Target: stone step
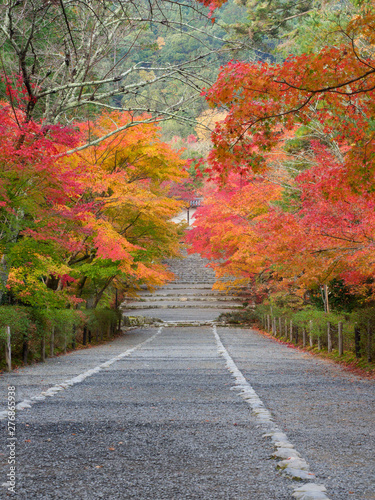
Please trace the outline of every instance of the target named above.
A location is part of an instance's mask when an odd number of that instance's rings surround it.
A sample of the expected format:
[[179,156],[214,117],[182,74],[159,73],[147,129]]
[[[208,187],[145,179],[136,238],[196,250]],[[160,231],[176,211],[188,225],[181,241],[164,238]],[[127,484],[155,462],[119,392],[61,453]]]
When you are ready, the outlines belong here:
[[215,282],[215,280],[209,280],[211,281],[203,280],[179,280],[177,281],[171,281],[170,284],[183,285],[188,285],[192,286],[195,285],[208,285],[213,286],[213,285]]
[[203,295],[199,294],[195,294],[178,293],[171,295],[157,295],[159,294],[145,296],[140,294],[138,297],[129,297],[123,302],[141,302],[158,300],[163,301],[171,301],[178,300],[189,301],[193,300],[200,301],[233,301],[244,302],[243,298],[238,296],[232,295],[217,295],[213,294],[211,295],[205,294]]
[[[222,292],[212,291],[208,291],[204,293],[199,293],[195,290],[190,291],[185,289],[177,290],[175,293],[164,293],[157,291],[154,293],[149,292],[147,293],[143,293],[140,295],[142,298],[155,297],[167,297],[185,296],[190,297],[194,296],[199,297],[228,297]],[[133,300],[138,297],[127,297],[126,300]]]
[[[244,308],[242,301],[235,293],[221,290],[212,290],[216,280],[214,271],[205,265],[209,262],[197,255],[189,255],[185,258],[180,260],[176,259],[171,259],[166,262],[175,275],[175,279],[162,287],[158,287],[154,292],[150,292],[146,287],[141,287],[137,297],[128,297],[121,307],[125,316],[158,318],[164,321],[179,322],[183,323],[192,321],[203,322],[216,320],[221,312],[227,312]],[[229,280],[222,280],[223,284]]]
[[223,309],[227,310],[240,309],[244,308],[242,304],[233,304],[229,305],[223,304],[207,304],[202,305],[201,303],[189,304],[178,303],[165,305],[163,304],[155,304],[145,304],[129,305],[123,306],[123,311],[149,309],[175,309],[177,308],[182,309],[189,308],[194,309],[198,308],[207,309]]
[[239,302],[238,298],[229,296],[224,297],[210,296],[212,297],[206,296],[195,295],[189,297],[176,295],[169,297],[161,297],[157,295],[153,296],[145,297],[143,296],[135,300],[130,301],[133,303],[141,303],[164,302],[174,302],[179,301],[184,302],[188,302],[192,301],[197,302]]
[[212,290],[213,285],[209,284],[197,284],[187,283],[183,284],[179,283],[169,283],[160,288],[155,289],[157,290],[161,290],[165,291],[172,290],[180,290],[178,289],[185,290]]

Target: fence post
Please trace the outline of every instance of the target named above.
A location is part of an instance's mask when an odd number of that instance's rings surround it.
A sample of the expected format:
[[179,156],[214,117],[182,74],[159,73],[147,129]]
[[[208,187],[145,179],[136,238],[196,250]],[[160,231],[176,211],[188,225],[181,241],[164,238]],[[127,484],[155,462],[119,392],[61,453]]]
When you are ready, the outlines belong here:
[[339,356],[342,356],[344,351],[343,346],[343,324],[344,323],[340,322],[338,324],[338,344]]
[[313,326],[313,322],[311,319],[309,322],[309,341],[310,347],[313,347],[313,332],[312,334]]
[[55,327],[52,327],[50,342],[50,356],[53,357],[54,355],[54,341],[55,331]]
[[307,328],[303,327],[302,332],[302,342],[304,348],[306,345],[306,329]]
[[290,320],[290,326],[289,339],[291,343],[293,340],[293,322],[294,321]]
[[332,352],[332,342],[331,327],[330,322],[327,322],[327,335],[328,351],[329,353]]
[[357,359],[361,357],[360,346],[361,335],[360,332],[359,328],[356,326],[354,331],[355,339],[355,354]]
[[5,349],[5,358],[6,362],[7,370],[9,373],[12,369],[11,364],[11,339],[10,326],[6,326],[6,330]]
[[372,330],[370,325],[370,321],[368,321],[367,328],[367,361],[370,362],[372,361]]

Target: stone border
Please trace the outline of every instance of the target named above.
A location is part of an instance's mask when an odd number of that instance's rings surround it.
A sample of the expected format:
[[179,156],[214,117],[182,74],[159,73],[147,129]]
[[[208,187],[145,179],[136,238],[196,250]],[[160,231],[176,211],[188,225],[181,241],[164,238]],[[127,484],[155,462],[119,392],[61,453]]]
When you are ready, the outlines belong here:
[[[257,394],[238,368],[221,341],[220,337],[217,332],[216,325],[213,325],[213,332],[216,340],[218,352],[226,361],[226,366],[235,379],[235,385],[230,389],[239,391],[239,395],[251,406],[252,413],[256,420],[266,432],[263,437],[271,438],[275,448],[272,458],[281,459],[277,464],[277,469],[290,478],[297,480],[312,480],[316,479],[315,475],[309,471],[309,465],[301,456],[287,437],[274,422],[271,414]],[[326,489],[323,485],[311,482],[295,488],[292,496],[298,500],[329,500],[325,493]]]
[[[41,392],[40,394],[24,400],[16,405],[16,409],[17,411],[30,408],[34,404],[40,402],[45,401],[47,397],[51,397],[59,392],[68,388],[69,387],[82,382],[87,378],[107,368],[119,360],[130,355],[135,351],[148,343],[153,341],[163,330],[163,326],[158,328],[156,333],[144,341],[101,364],[78,375],[61,383],[51,387],[45,391]],[[8,415],[8,411],[0,411],[0,421],[6,419]]]

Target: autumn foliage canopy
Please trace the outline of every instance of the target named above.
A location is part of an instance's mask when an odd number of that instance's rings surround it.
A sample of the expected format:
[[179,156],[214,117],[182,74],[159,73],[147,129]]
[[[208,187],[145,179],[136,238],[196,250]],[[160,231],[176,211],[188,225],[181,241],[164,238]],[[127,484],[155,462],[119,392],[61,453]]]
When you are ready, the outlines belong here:
[[251,283],[262,293],[280,291],[302,295],[334,279],[341,280],[354,291],[371,297],[373,293],[375,224],[375,144],[374,139],[375,91],[375,10],[366,4],[359,15],[355,16],[337,36],[337,43],[321,47],[318,51],[289,57],[280,64],[232,62],[223,68],[215,84],[204,92],[211,107],[226,109],[226,118],[218,122],[212,137],[213,148],[208,158],[211,183],[207,186],[206,205],[197,216],[196,228],[188,236],[193,248],[212,260],[218,276],[234,276],[243,283]]
[[[360,2],[360,6],[347,22],[326,33],[326,42],[282,59],[280,63],[242,61],[234,60],[222,67],[216,82],[202,92],[211,110],[201,114],[204,131],[211,116],[217,119],[204,178],[204,206],[197,212],[195,228],[187,236],[192,249],[209,258],[219,277],[233,276],[242,283],[250,283],[260,296],[275,291],[304,295],[307,291],[339,279],[366,298],[373,295],[375,223],[375,144],[375,12],[371,2]],[[8,99],[0,103],[0,168],[1,294],[30,305],[58,307],[83,302],[89,307],[112,300],[109,290],[135,289],[144,283],[151,287],[162,283],[170,276],[161,263],[164,258],[178,254],[179,228],[170,221],[182,206],[170,193],[188,201],[191,194],[181,153],[162,141],[156,117],[146,112],[108,111],[94,113],[89,120],[77,117],[68,127],[37,119],[34,103],[37,88],[28,88],[22,75],[7,75],[2,81]],[[199,0],[212,12],[223,4],[225,0]]]
[[178,229],[170,220],[179,209],[180,203],[168,196],[168,183],[182,179],[185,175],[180,155],[160,140],[158,127],[153,124],[144,124],[112,136],[96,145],[80,151],[80,145],[95,137],[102,136],[134,119],[129,115],[117,112],[103,113],[93,122],[76,123],[74,127],[46,126],[30,121],[26,122],[22,111],[15,109],[8,103],[2,102],[0,106],[1,155],[0,160],[1,175],[0,194],[2,244],[3,284],[16,299],[34,306],[62,307],[88,300],[93,308],[100,301],[110,285],[114,284],[119,290],[138,286],[143,283],[153,286],[163,283],[170,276],[160,262],[166,255],[176,255],[178,251]]

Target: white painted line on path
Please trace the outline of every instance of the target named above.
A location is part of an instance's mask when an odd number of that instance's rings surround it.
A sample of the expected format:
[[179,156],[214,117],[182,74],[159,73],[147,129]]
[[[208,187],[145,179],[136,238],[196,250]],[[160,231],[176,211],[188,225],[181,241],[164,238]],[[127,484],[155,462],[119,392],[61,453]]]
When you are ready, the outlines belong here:
[[[159,327],[155,334],[144,341],[112,358],[109,360],[72,378],[67,380],[52,387],[29,399],[26,399],[16,405],[16,410],[21,410],[31,408],[31,405],[46,400],[47,397],[51,397],[59,392],[83,381],[87,378],[107,368],[119,360],[130,355],[138,349],[151,342],[160,334],[164,327]],[[8,411],[2,411],[0,414],[0,420],[5,420],[8,415]]]
[[[263,428],[267,432],[262,436],[270,437],[275,447],[273,458],[282,459],[277,464],[277,468],[283,471],[284,474],[293,479],[300,480],[311,480],[316,479],[314,474],[309,471],[309,465],[295,449],[293,445],[288,439],[285,433],[282,432],[274,422],[271,414],[257,394],[238,368],[221,341],[220,336],[218,335],[216,326],[214,324],[213,331],[216,341],[219,354],[225,359],[227,368],[235,379],[235,386],[232,387],[233,390],[239,390],[239,395],[250,405],[253,414],[256,420]],[[294,489],[292,496],[298,500],[329,500],[326,494],[326,489],[323,485],[312,482],[309,482]]]

